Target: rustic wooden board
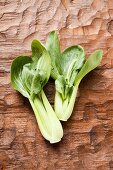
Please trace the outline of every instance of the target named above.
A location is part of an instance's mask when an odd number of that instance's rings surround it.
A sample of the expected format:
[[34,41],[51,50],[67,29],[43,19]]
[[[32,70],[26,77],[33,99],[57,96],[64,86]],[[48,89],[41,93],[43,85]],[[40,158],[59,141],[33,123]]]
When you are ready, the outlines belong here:
[[[0,0],[0,170],[69,170],[113,170],[113,0],[34,0]],[[10,81],[10,64],[17,54],[31,54],[30,46],[31,42],[34,38],[38,38],[44,42],[49,31],[54,29],[59,30],[59,34],[61,42],[61,49],[73,44],[81,44],[85,49],[88,55],[97,48],[103,49],[104,55],[102,63],[100,67],[89,74],[83,80],[79,89],[79,95],[77,98],[73,114],[69,121],[63,124],[64,130],[64,138],[59,144],[51,145],[43,139],[38,129],[35,117],[28,101],[18,93],[11,88]],[[54,83],[51,79],[46,88],[46,93],[51,103],[53,104],[54,98]]]

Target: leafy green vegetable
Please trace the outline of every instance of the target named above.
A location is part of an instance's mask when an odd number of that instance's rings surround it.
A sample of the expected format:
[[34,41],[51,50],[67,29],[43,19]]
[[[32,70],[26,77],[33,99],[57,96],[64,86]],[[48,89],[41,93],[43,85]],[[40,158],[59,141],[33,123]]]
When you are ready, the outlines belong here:
[[43,88],[47,82],[50,76],[51,68],[51,60],[49,54],[46,49],[39,41],[35,40],[34,39],[31,46],[32,50],[32,57],[24,56],[20,56],[15,59],[12,63],[11,68],[11,80],[12,86],[24,96],[29,99],[29,101],[34,111],[40,130],[45,139],[47,139],[51,143],[55,143],[60,141],[63,135],[63,130],[61,124],[48,101],[46,96],[43,90]]
[[58,75],[59,77],[59,72],[61,72],[60,60],[61,54],[59,42],[57,34],[55,31],[53,31],[49,34],[48,39],[48,40],[46,44],[47,49],[49,53],[50,55],[51,53],[51,68],[52,66],[51,71],[51,76],[54,78],[52,79],[57,79]]
[[46,44],[46,46],[49,53],[52,61],[52,64],[51,77],[56,80],[55,81],[56,92],[55,97],[55,103],[54,108],[55,106],[55,111],[59,119],[65,121],[71,116],[73,109],[77,93],[78,87],[83,77],[88,73],[99,65],[102,59],[102,51],[100,50],[95,51],[88,59],[89,60],[85,61],[85,53],[83,48],[79,45],[75,45],[68,48],[62,53],[61,54],[60,47],[58,37],[56,32],[54,31],[52,31],[49,35]]

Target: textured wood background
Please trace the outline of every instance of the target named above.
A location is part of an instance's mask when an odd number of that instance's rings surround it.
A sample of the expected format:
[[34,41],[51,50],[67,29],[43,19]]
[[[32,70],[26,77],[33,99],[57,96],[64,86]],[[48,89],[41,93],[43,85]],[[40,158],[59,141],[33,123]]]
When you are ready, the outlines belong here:
[[[113,170],[113,0],[0,0],[0,170],[69,170]],[[79,89],[79,95],[76,102],[73,114],[69,121],[63,124],[64,130],[64,138],[59,144],[51,145],[43,139],[38,129],[35,117],[28,101],[17,92],[11,88],[10,81],[10,64],[16,55],[25,54],[31,54],[30,43],[34,38],[38,38],[44,42],[49,31],[54,30],[52,29],[58,30],[61,42],[61,48],[63,49],[67,46],[74,44],[81,44],[89,54],[96,49],[102,48],[104,52],[103,62],[100,67],[99,67],[84,78]],[[46,92],[52,104],[54,99],[54,82],[51,80],[46,88]]]

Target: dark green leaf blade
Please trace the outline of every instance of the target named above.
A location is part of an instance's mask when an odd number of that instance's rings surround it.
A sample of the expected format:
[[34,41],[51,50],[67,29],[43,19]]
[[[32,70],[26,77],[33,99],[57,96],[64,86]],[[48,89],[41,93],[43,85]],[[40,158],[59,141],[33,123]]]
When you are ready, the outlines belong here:
[[83,66],[85,58],[85,54],[84,50],[81,46],[77,45],[73,45],[75,46],[72,46],[68,48],[62,53],[61,62],[62,73],[67,81],[68,81],[69,86],[72,86],[73,84],[78,71],[76,70],[78,70]]
[[33,68],[35,72],[33,79],[32,80],[31,91],[31,95],[39,93],[43,88],[44,86],[47,82],[50,76],[51,70],[51,60],[48,52],[45,47],[41,44],[41,42],[37,40],[33,40],[32,44],[32,48],[33,56],[32,54],[33,62],[31,66],[32,70]]
[[30,94],[31,89],[31,85],[33,78],[35,74],[35,70],[33,69],[31,69],[31,65],[33,64],[29,63],[27,65],[26,63],[23,67],[22,74],[22,79],[25,86],[25,87]]
[[57,91],[61,94],[62,98],[66,97],[64,95],[66,83],[64,77],[63,76],[59,76],[55,82],[55,87]]
[[14,89],[16,89],[18,91],[24,96],[28,98],[29,96],[29,94],[25,86],[24,87],[24,83],[22,79],[22,74],[23,66],[28,63],[31,63],[32,61],[32,59],[30,57],[26,56],[20,56],[18,57],[14,60],[13,61],[11,67],[11,83]]
[[32,41],[31,47],[32,51],[32,59],[34,60],[38,60],[42,54],[45,49],[43,45],[42,46],[41,42],[35,39]]
[[80,83],[80,82],[84,76],[97,67],[100,63],[102,59],[103,51],[101,50],[95,50],[97,51],[93,52],[85,63],[80,71],[77,76],[75,80],[75,84]]
[[56,80],[60,74],[61,70],[60,61],[61,54],[59,41],[58,36],[56,31],[52,31],[52,33],[51,31],[46,42],[46,47],[50,55],[51,59],[51,63],[52,67],[51,72],[51,77]]
[[49,54],[46,49],[43,51],[43,52],[42,56],[40,58],[37,63],[36,70],[41,76],[45,83],[43,84],[44,86],[47,82],[50,76],[51,70],[51,60]]

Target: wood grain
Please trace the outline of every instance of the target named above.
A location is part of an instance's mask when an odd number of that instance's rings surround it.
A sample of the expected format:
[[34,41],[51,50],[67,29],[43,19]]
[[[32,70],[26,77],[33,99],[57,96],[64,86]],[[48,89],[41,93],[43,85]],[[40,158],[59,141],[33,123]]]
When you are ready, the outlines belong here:
[[[69,170],[113,170],[113,0],[0,0],[0,170]],[[104,53],[103,60],[100,67],[99,67],[84,78],[79,89],[79,95],[77,98],[73,114],[69,121],[63,124],[64,130],[64,138],[59,144],[51,145],[43,139],[38,129],[35,117],[28,101],[17,92],[12,89],[10,83],[10,65],[15,56],[22,54],[31,54],[30,44],[33,39],[37,38],[44,42],[49,31],[54,30],[52,29],[58,30],[61,42],[61,46],[62,50],[66,47],[73,44],[81,44],[85,49],[87,53],[87,56],[96,49],[103,49]],[[54,82],[51,79],[45,90],[50,101],[53,105],[54,97]]]

